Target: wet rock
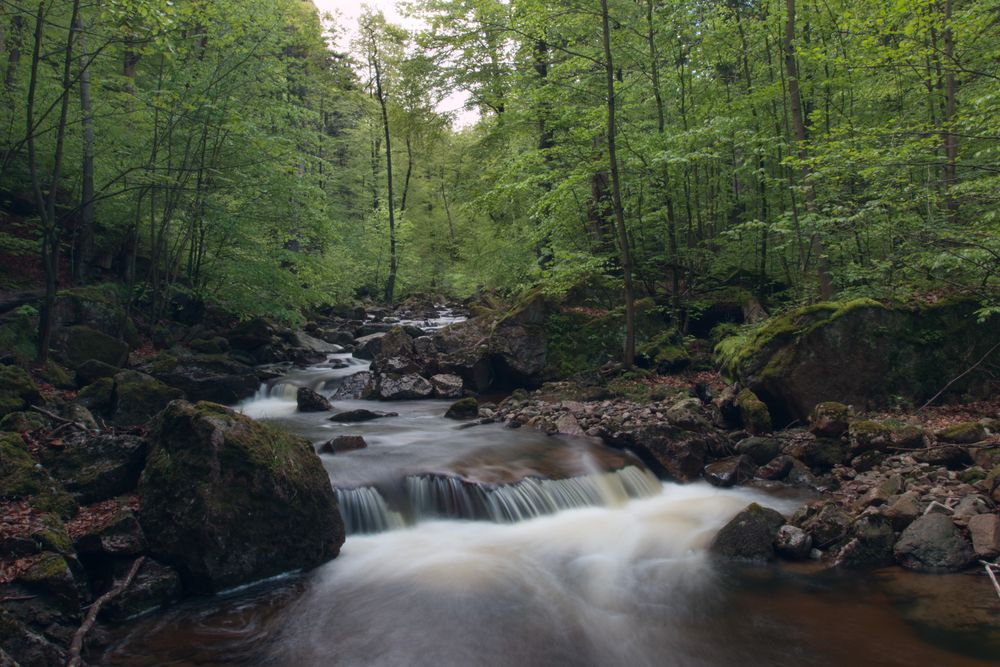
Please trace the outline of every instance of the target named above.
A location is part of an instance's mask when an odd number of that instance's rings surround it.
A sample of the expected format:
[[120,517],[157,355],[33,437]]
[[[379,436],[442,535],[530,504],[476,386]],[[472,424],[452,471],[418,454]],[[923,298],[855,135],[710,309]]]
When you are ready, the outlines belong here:
[[181,390],[167,385],[146,374],[135,371],[122,371],[114,376],[114,409],[111,419],[118,426],[132,426],[145,424],[171,402],[185,396]]
[[433,376],[429,379],[434,390],[434,397],[441,398],[455,399],[461,397],[463,393],[463,381],[461,377],[453,374],[438,374]]
[[327,412],[333,409],[329,401],[324,397],[310,388],[304,387],[299,387],[296,393],[297,408],[299,412],[311,413],[312,412]]
[[[108,620],[119,622],[156,610],[165,608],[179,601],[182,595],[182,581],[177,571],[151,558],[146,558],[131,585],[115,598],[109,601],[102,610],[102,616]],[[115,573],[118,579],[125,577],[130,566],[130,562],[121,562]]]
[[799,440],[785,447],[783,452],[799,460],[811,469],[821,472],[829,471],[836,465],[844,463],[847,457],[847,447],[841,440],[825,438]]
[[366,398],[372,384],[372,374],[366,370],[346,377],[337,388],[333,395],[333,400],[355,400]]
[[754,435],[759,435],[770,433],[773,427],[771,416],[767,407],[757,396],[753,391],[744,388],[736,397],[736,405],[739,411],[742,424],[747,431]]
[[753,460],[755,464],[762,466],[767,464],[781,454],[781,442],[775,438],[765,437],[750,437],[739,441],[736,446],[736,451],[740,454],[744,454],[748,456]]
[[936,437],[942,442],[958,444],[971,444],[979,442],[988,437],[988,431],[985,426],[977,422],[962,422],[940,430],[935,433]]
[[809,533],[813,538],[814,546],[823,549],[827,549],[839,543],[850,535],[852,518],[842,507],[831,501],[821,501],[805,507],[794,516],[791,523],[798,526]]
[[892,434],[890,429],[884,425],[870,420],[852,422],[848,431],[850,442],[850,454],[856,455],[871,451],[884,451],[892,442]]
[[214,592],[296,569],[314,567],[336,556],[344,539],[344,527],[327,474],[310,442],[260,423],[215,404],[175,401],[155,419],[150,428],[150,454],[139,484],[140,521],[154,557],[179,571],[187,589],[193,592]]
[[854,523],[851,540],[839,550],[834,565],[845,568],[862,569],[884,567],[893,563],[893,547],[895,540],[895,534],[890,522],[886,517],[876,514],[870,514],[861,517]]
[[774,546],[779,556],[791,560],[804,560],[808,558],[812,549],[812,537],[802,529],[786,523],[778,531],[775,537]]
[[676,427],[665,425],[650,425],[636,430],[632,436],[630,444],[640,455],[647,457],[663,468],[668,475],[682,482],[688,482],[699,478],[705,466],[709,445],[706,436],[681,430]]
[[149,374],[166,384],[181,389],[189,401],[209,401],[222,404],[234,404],[255,394],[260,385],[260,378],[252,367],[224,355],[194,355],[175,358],[162,357],[159,361],[145,368]]
[[758,468],[756,475],[762,479],[774,481],[785,479],[788,474],[796,463],[802,464],[792,457],[785,455],[779,455],[766,464]]
[[943,466],[951,470],[959,470],[971,464],[972,460],[967,448],[955,445],[943,445],[930,447],[913,452],[912,456],[916,461],[934,466]]
[[904,530],[895,546],[894,552],[897,562],[908,569],[933,572],[940,571],[956,571],[965,568],[973,560],[974,554],[971,544],[958,530],[949,516],[937,513],[928,513],[917,519]]
[[968,527],[976,557],[985,560],[992,560],[1000,555],[1000,516],[992,513],[988,514],[980,514],[970,517]]
[[818,437],[831,438],[838,438],[848,430],[850,423],[850,408],[842,403],[834,402],[823,402],[816,405],[809,419],[810,431]]
[[732,457],[711,463],[704,468],[703,477],[713,485],[720,487],[729,487],[747,482],[753,478],[757,468],[749,456],[743,455]]
[[429,381],[419,375],[414,374],[402,375],[389,374],[376,376],[376,395],[380,400],[391,401],[429,398],[433,393],[433,387]]
[[343,435],[323,443],[319,448],[319,452],[325,454],[335,454],[339,452],[352,451],[367,448],[368,444],[362,436],[352,435]]
[[709,420],[705,417],[702,404],[700,400],[696,398],[688,398],[675,403],[668,408],[666,412],[666,418],[673,424],[685,429],[697,429],[704,428],[709,426]]
[[[0,643],[3,647],[0,651],[0,665],[13,667],[50,667],[66,664],[67,655],[64,649],[58,646],[40,633],[28,627],[25,623],[6,611],[0,610]],[[6,655],[10,662],[4,665],[2,656]]]
[[354,356],[361,359],[367,359],[372,360],[380,353],[382,340],[386,336],[386,332],[382,331],[373,333],[357,338],[354,342],[355,345]]
[[381,418],[398,416],[398,413],[388,412],[376,412],[365,409],[356,409],[337,413],[330,417],[329,421],[344,423],[356,423],[369,421]]
[[710,552],[719,557],[736,560],[763,561],[773,560],[775,556],[774,542],[780,527],[786,523],[783,516],[776,511],[754,503],[747,507],[722,528],[713,540],[709,548]]
[[475,418],[478,414],[478,401],[472,397],[467,397],[457,401],[450,406],[445,414],[445,418],[458,420]]

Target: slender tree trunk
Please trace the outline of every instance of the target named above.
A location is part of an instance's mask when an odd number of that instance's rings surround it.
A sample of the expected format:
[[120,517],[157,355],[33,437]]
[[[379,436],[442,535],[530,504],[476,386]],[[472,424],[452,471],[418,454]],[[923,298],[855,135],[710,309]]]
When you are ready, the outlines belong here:
[[944,57],[944,116],[943,123],[944,131],[943,140],[946,160],[943,175],[943,183],[949,219],[955,221],[958,215],[958,202],[953,193],[953,188],[956,183],[958,140],[955,131],[955,116],[957,87],[955,74],[954,49],[954,35],[951,24],[953,0],[944,0],[944,28],[942,32]]
[[[795,54],[795,0],[786,0],[787,11],[783,44],[792,121],[796,141],[802,181],[805,189],[807,211],[815,218],[817,211],[815,190],[810,180],[811,170],[807,161],[807,147],[808,137],[799,85],[799,78]],[[825,301],[833,297],[833,290],[829,272],[828,262],[820,233],[814,229],[810,235],[811,254],[817,255],[817,269],[820,294]]]
[[400,214],[402,215],[406,208],[412,172],[413,162],[413,155],[411,139],[408,132],[404,139],[407,156],[407,167],[404,179],[404,186],[401,198]]
[[380,106],[384,136],[386,165],[389,231],[389,271],[384,293],[386,302],[389,306],[393,305],[398,266],[395,221],[391,140],[386,96],[383,87],[381,67],[377,47],[373,52],[373,64],[375,73],[376,89],[377,98]]
[[90,74],[88,63],[89,56],[86,44],[86,34],[82,17],[79,17],[77,25],[79,36],[80,54],[79,59],[80,73],[79,77],[83,135],[82,180],[80,219],[77,237],[76,251],[74,255],[74,276],[78,284],[86,282],[90,268],[93,251],[95,214],[94,207],[95,181],[94,170],[94,124],[91,95]]
[[608,150],[612,187],[612,203],[614,211],[624,277],[624,289],[626,317],[626,326],[623,363],[628,369],[633,365],[635,354],[635,317],[632,258],[629,238],[624,218],[619,169],[616,146],[616,100],[614,86],[614,68],[611,49],[608,0],[601,0],[602,31],[605,65],[607,96],[607,122]]
[[16,80],[17,70],[20,62],[26,24],[23,16],[16,14],[11,19],[10,36],[8,40],[8,61],[4,79],[6,88],[8,93],[12,92]]

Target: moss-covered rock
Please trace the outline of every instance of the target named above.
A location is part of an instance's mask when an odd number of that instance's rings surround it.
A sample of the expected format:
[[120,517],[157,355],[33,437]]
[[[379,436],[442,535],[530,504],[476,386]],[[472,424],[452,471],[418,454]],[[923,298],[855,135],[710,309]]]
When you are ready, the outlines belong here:
[[24,432],[33,431],[46,428],[50,425],[48,419],[42,415],[36,412],[31,412],[23,411],[9,413],[0,420],[0,431]]
[[24,369],[16,366],[6,366],[0,365],[0,417],[12,412],[21,411],[32,405],[37,405],[43,402],[38,388]]
[[193,339],[188,344],[191,350],[199,353],[208,354],[220,354],[228,352],[229,348],[229,340],[220,336]]
[[109,499],[135,490],[146,459],[147,443],[142,437],[125,433],[104,432],[96,435],[86,434],[67,439],[62,450],[42,450],[40,456],[48,471],[69,492],[73,494],[85,505]]
[[110,413],[113,405],[115,384],[113,378],[107,377],[100,379],[85,387],[78,393],[77,398],[80,404],[93,412]]
[[47,473],[35,467],[37,463],[28,452],[20,435],[9,433],[0,433],[0,496],[8,498],[20,498],[44,492],[49,481]]
[[135,371],[123,371],[115,376],[113,420],[115,424],[123,426],[140,425],[145,423],[167,406],[170,402],[185,397],[181,390],[168,386],[148,375]]
[[816,405],[810,417],[809,423],[811,432],[820,437],[840,437],[850,427],[850,408],[842,403],[834,402],[823,402]]
[[118,367],[93,359],[89,359],[80,364],[76,369],[76,381],[78,387],[85,387],[102,378],[110,378],[115,376],[119,371]]
[[884,424],[870,420],[859,420],[851,423],[849,428],[850,450],[851,454],[855,455],[870,451],[883,451],[892,444],[892,431]]
[[944,303],[926,307],[890,308],[865,298],[851,301],[823,303],[792,310],[738,336],[723,340],[716,349],[726,372],[753,389],[770,408],[778,425],[805,420],[816,404],[825,401],[837,401],[865,408],[928,400],[947,384],[949,393],[964,394],[988,391],[991,379],[1000,367],[1000,359],[992,359],[965,376],[969,358],[978,358],[1000,340],[1000,328],[995,319],[981,323],[974,314],[978,306],[975,302]]
[[128,344],[118,339],[85,325],[74,325],[58,331],[55,337],[55,347],[66,364],[72,368],[76,368],[88,360],[95,359],[112,366],[119,367],[123,366],[127,358],[129,350]]
[[57,327],[68,327],[76,325],[86,325],[113,338],[122,338],[131,345],[138,345],[138,332],[133,322],[127,317],[122,284],[105,283],[94,285],[85,285],[61,290],[57,296],[54,318]]
[[986,427],[977,422],[964,422],[949,426],[936,432],[935,434],[939,440],[950,443],[961,444],[971,444],[979,442],[986,439],[988,435]]
[[253,421],[218,404],[174,401],[152,422],[150,432],[151,450],[139,484],[141,523],[155,557],[178,569],[189,591],[214,592],[292,570],[316,566],[337,555],[344,538],[344,527],[328,477],[310,441]]
[[774,541],[781,526],[785,524],[784,517],[775,510],[753,503],[738,514],[722,528],[713,540],[709,549],[712,554],[726,559],[752,561],[766,561],[773,560],[775,556]]
[[70,390],[76,388],[75,378],[73,373],[64,368],[54,361],[49,360],[43,369],[39,372],[39,376],[45,381],[59,389]]
[[772,420],[767,405],[760,400],[754,392],[749,389],[744,389],[736,396],[736,403],[744,428],[753,435],[759,435],[770,433],[773,429]]
[[445,418],[460,420],[474,418],[478,415],[478,401],[473,397],[465,397],[451,404],[445,414]]

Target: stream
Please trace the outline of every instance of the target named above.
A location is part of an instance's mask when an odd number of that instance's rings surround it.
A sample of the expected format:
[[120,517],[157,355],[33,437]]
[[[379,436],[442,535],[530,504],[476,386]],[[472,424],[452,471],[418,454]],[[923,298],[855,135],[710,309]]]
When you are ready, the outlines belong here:
[[677,485],[656,480],[639,461],[595,442],[494,425],[471,427],[442,417],[449,402],[429,400],[386,404],[334,400],[337,410],[361,408],[397,412],[395,416],[358,424],[333,424],[326,413],[297,413],[294,391],[304,385],[331,396],[344,377],[365,369],[368,363],[346,354],[333,354],[325,365],[292,370],[237,408],[252,417],[274,422],[320,444],[339,435],[363,435],[367,449],[321,456],[337,494],[349,535],[338,558],[311,572],[281,578],[208,599],[194,600],[115,629],[99,664],[113,666],[173,666],[480,665],[664,665],[710,667],[765,665],[935,665],[958,667],[1000,664],[1000,636],[995,595],[986,579],[973,575],[917,575],[893,568],[871,574],[816,572],[817,565],[735,567],[712,563],[704,549],[716,531],[749,502],[761,502],[789,515],[803,499],[750,488],[723,490],[704,484]]

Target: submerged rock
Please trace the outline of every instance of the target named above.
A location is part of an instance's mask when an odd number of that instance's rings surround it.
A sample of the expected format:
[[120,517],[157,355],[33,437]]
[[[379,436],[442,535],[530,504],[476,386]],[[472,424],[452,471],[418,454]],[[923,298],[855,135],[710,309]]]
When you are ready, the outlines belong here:
[[299,412],[327,412],[333,409],[329,401],[324,397],[311,389],[304,387],[299,387],[296,394],[297,408]]
[[458,420],[475,418],[478,414],[478,401],[472,397],[468,397],[459,400],[452,404],[445,413],[445,418]]
[[319,453],[330,454],[334,454],[339,452],[352,451],[367,448],[368,444],[362,436],[354,435],[343,435],[328,441],[322,444],[319,449]]
[[330,417],[329,421],[344,423],[353,423],[369,421],[381,418],[398,416],[398,413],[388,412],[376,412],[365,409],[356,409],[337,413]]
[[153,556],[178,570],[188,590],[194,592],[215,592],[296,569],[314,567],[336,556],[344,539],[344,527],[328,477],[310,442],[254,421],[217,404],[175,401],[151,423],[149,458],[139,484],[140,520]]

